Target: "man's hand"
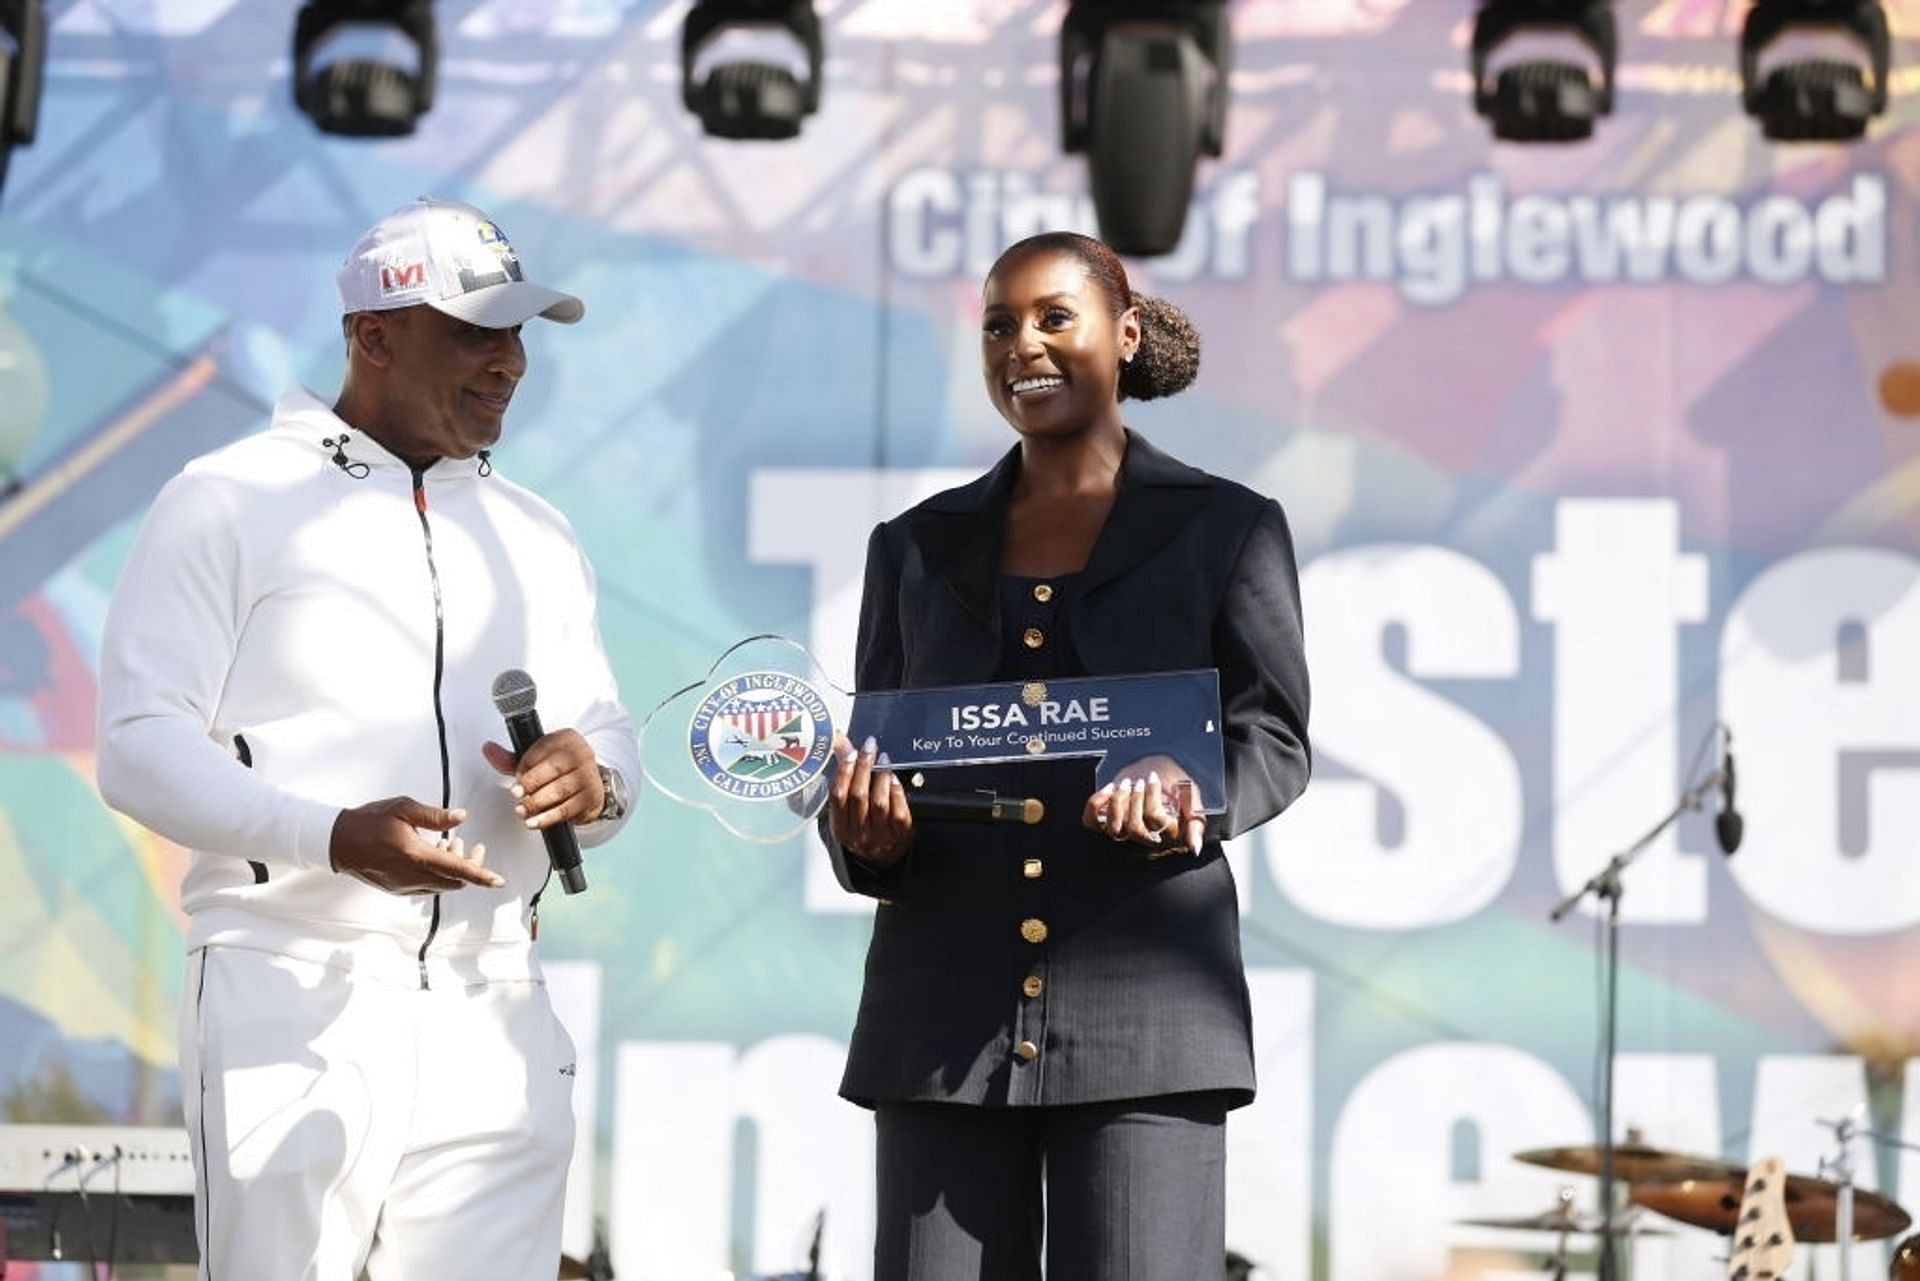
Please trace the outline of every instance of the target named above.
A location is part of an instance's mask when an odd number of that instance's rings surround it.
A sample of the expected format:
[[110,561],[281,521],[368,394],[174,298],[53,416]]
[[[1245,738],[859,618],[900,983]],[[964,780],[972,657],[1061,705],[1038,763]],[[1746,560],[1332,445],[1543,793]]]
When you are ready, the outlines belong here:
[[434,842],[422,836],[418,829],[450,834],[466,817],[465,812],[430,806],[404,795],[341,811],[331,830],[330,857],[335,871],[352,876],[389,893],[404,895],[439,893],[472,884],[496,889],[506,884],[499,875],[483,867],[484,845],[475,845],[470,852],[459,837]]
[[516,779],[511,791],[516,801],[515,812],[529,829],[540,830],[563,822],[586,823],[598,818],[606,806],[606,797],[594,752],[583,736],[571,728],[545,734],[517,758],[506,746],[491,741],[483,745],[484,758],[496,771]]

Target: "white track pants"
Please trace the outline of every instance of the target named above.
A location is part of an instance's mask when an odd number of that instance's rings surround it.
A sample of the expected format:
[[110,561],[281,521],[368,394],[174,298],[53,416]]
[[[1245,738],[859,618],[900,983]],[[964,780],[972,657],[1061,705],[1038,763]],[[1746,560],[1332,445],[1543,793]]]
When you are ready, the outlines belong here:
[[246,949],[215,946],[190,957],[181,1017],[182,1095],[195,1158],[201,1281],[353,1281],[363,1267],[371,1281],[549,1281],[557,1275],[566,1175],[573,1140],[574,1048],[553,1014],[543,984],[513,981],[426,991],[355,979],[333,968]]

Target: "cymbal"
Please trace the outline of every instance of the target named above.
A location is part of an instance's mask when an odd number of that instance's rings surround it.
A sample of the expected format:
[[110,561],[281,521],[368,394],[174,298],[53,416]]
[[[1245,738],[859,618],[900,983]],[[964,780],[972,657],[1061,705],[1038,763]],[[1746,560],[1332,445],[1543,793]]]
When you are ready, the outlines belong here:
[[[1597,1236],[1603,1225],[1596,1214],[1570,1211],[1562,1206],[1552,1210],[1533,1215],[1465,1218],[1454,1220],[1459,1225],[1519,1230],[1545,1231]],[[1632,1228],[1632,1219],[1622,1215],[1614,1220],[1614,1231],[1621,1236]],[[1670,1235],[1664,1228],[1639,1229],[1638,1235]]]
[[[1690,1180],[1634,1186],[1629,1193],[1632,1202],[1679,1221],[1724,1234],[1733,1233],[1743,1192],[1744,1176],[1727,1179]],[[1835,1240],[1839,1185],[1827,1180],[1789,1174],[1783,1191],[1787,1215],[1797,1241],[1828,1244]],[[1854,1188],[1854,1240],[1869,1240],[1889,1237],[1907,1228],[1912,1218],[1896,1202],[1878,1192]]]
[[586,1264],[563,1253],[559,1260],[558,1281],[585,1281],[592,1276]]
[[[1614,1147],[1614,1175],[1619,1181],[1629,1183],[1669,1183],[1682,1180],[1733,1180],[1736,1187],[1735,1204],[1739,1201],[1740,1182],[1744,1177],[1744,1168],[1717,1158],[1672,1152],[1636,1141],[1627,1141]],[[1515,1153],[1513,1159],[1526,1163],[1588,1175],[1599,1176],[1602,1153],[1599,1144],[1534,1149]]]

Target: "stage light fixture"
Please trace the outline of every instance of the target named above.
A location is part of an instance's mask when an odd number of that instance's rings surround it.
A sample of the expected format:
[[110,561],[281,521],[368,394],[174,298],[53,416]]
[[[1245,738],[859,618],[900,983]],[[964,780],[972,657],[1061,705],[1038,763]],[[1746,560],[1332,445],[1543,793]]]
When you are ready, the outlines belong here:
[[[687,109],[698,117],[707,136],[739,140],[784,140],[799,135],[803,119],[819,110],[824,46],[821,23],[810,0],[698,0],[685,19],[682,34],[682,98]],[[804,79],[787,65],[753,58],[716,63],[698,75],[701,54],[715,41],[732,34],[776,35],[782,44],[796,42],[805,63]]]
[[[1488,118],[1497,139],[1527,143],[1577,142],[1591,136],[1596,118],[1612,112],[1618,40],[1611,0],[1483,0],[1474,24],[1470,53],[1475,111]],[[1571,39],[1592,53],[1596,67],[1561,59],[1539,58],[1511,62],[1493,73],[1493,53],[1510,39],[1523,33]]]
[[[1870,117],[1884,113],[1888,106],[1891,41],[1888,20],[1879,0],[1758,0],[1748,14],[1740,37],[1739,55],[1744,109],[1760,122],[1765,138],[1784,141],[1849,141],[1863,137]],[[1836,33],[1848,36],[1865,49],[1866,63],[1813,57],[1783,62],[1762,74],[1760,57],[1769,46],[1790,30]]]
[[0,189],[3,185],[12,148],[30,144],[35,136],[41,98],[46,54],[46,15],[43,0],[0,0]]
[[297,14],[293,53],[293,91],[296,104],[323,133],[354,137],[394,137],[412,134],[419,118],[431,109],[436,81],[437,39],[431,0],[309,0]]
[[1150,256],[1172,253],[1181,238],[1200,155],[1220,156],[1223,151],[1232,39],[1224,0],[1073,0],[1063,20],[1059,49],[1063,151],[1087,154],[1092,199],[1102,238],[1123,254]]

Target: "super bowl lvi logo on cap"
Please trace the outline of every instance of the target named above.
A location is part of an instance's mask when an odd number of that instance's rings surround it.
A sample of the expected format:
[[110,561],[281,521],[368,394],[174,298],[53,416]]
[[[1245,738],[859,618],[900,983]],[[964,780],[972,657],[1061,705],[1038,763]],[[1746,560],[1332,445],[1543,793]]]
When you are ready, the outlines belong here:
[[571,324],[585,313],[579,298],[525,281],[520,260],[505,232],[488,215],[470,205],[422,197],[390,213],[368,230],[350,252],[337,278],[344,313],[382,311],[423,304],[485,328],[509,328],[539,316]]
[[421,301],[427,291],[426,265],[424,260],[405,261],[395,261],[381,267],[379,275],[382,296],[398,305],[398,300],[404,298],[408,304]]

